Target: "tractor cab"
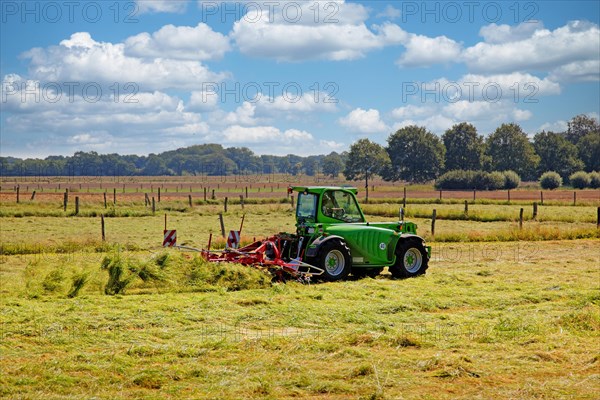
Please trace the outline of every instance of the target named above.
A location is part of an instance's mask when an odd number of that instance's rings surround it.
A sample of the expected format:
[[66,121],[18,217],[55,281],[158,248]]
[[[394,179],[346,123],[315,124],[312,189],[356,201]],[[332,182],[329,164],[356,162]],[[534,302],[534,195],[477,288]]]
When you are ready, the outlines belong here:
[[356,223],[365,222],[365,218],[356,200],[355,196],[358,191],[354,188],[342,188],[338,187],[324,188],[316,188],[312,187],[300,188],[292,188],[299,192],[296,210],[296,218],[298,224],[303,224],[307,222],[318,223]]

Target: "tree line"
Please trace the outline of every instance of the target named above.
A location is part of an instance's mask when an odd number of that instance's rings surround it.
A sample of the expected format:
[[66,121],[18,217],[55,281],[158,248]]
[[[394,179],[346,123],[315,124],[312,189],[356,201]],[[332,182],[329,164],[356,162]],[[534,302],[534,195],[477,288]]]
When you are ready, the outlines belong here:
[[257,155],[247,148],[243,147],[224,148],[219,144],[201,144],[147,156],[108,154],[99,154],[95,152],[77,152],[72,156],[50,156],[43,159],[21,159],[10,157],[0,157],[0,176],[181,176],[185,175],[196,176],[210,176],[264,174],[286,174],[297,175],[301,173],[312,176],[318,173],[336,176],[342,172],[345,160],[344,155],[333,152],[327,156],[323,155],[304,157],[291,154],[285,156]]
[[[366,139],[362,139],[351,145],[344,171],[346,178],[367,181],[376,174],[389,181],[404,181],[416,183],[430,182],[451,171],[462,171],[468,179],[500,180],[500,175],[488,175],[494,172],[513,171],[525,181],[537,180],[545,171],[554,171],[565,180],[576,171],[600,171],[600,126],[596,119],[583,115],[579,115],[569,120],[567,130],[563,132],[542,131],[536,134],[532,141],[517,123],[504,123],[485,138],[479,134],[472,124],[465,122],[454,125],[440,137],[430,132],[424,127],[413,125],[402,128],[389,136],[385,147]],[[474,172],[487,172],[488,174],[474,174]]]
[[[452,126],[440,138],[423,127],[413,125],[402,128],[387,137],[387,146],[382,146],[368,139],[361,139],[354,143],[347,152],[304,157],[291,154],[283,156],[265,155],[259,156],[246,147],[225,148],[218,144],[202,144],[145,156],[77,152],[72,156],[50,156],[43,159],[21,159],[10,157],[0,157],[0,176],[162,176],[203,175],[216,176],[253,174],[328,175],[336,178],[341,172],[349,180],[367,180],[377,175],[386,180],[419,183],[433,181],[445,173],[456,170],[492,172],[512,170],[524,180],[535,180],[546,171],[555,171],[565,180],[576,171],[600,171],[600,126],[597,120],[584,115],[579,115],[569,120],[567,130],[563,132],[542,131],[530,139],[517,123],[504,123],[486,137],[480,135],[472,124],[464,122]],[[500,181],[499,175],[487,176],[480,174],[471,179]]]

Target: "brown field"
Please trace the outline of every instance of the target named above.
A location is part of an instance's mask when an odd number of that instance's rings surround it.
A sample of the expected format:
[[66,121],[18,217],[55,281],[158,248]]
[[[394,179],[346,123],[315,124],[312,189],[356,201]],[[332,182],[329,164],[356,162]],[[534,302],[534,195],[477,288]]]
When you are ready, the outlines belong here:
[[[21,201],[30,200],[33,191],[36,191],[35,199],[39,201],[61,201],[65,190],[80,197],[82,201],[103,201],[103,193],[107,192],[107,200],[111,202],[116,189],[117,199],[128,201],[144,201],[144,193],[157,198],[159,187],[161,192],[161,200],[186,200],[189,194],[196,200],[203,200],[205,189],[208,200],[212,197],[213,191],[216,199],[234,199],[247,193],[249,198],[275,199],[287,196],[287,187],[291,185],[349,185],[359,188],[359,197],[365,196],[364,181],[346,181],[342,179],[282,176],[264,176],[232,177],[223,177],[78,177],[74,178],[58,177],[33,179],[26,177],[4,178],[0,185],[0,201],[16,201],[16,188],[19,187]],[[405,189],[407,201],[418,199],[515,201],[520,202],[574,202],[587,203],[600,202],[600,189],[574,190],[565,188],[551,191],[542,191],[533,184],[526,184],[524,188],[508,191],[438,191],[427,185],[407,185],[403,183],[393,183],[376,180],[369,188],[369,198],[379,200],[388,199],[397,201],[403,199]]]

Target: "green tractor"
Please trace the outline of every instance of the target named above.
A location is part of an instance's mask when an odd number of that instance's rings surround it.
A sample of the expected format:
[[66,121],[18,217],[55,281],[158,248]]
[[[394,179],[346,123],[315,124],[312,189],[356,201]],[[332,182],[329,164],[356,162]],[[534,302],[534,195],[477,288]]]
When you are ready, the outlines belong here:
[[417,225],[410,222],[367,222],[363,213],[356,199],[357,189],[345,187],[302,187],[289,188],[290,193],[297,192],[296,219],[297,234],[295,238],[297,253],[302,262],[316,267],[324,272],[318,278],[328,281],[342,280],[350,274],[357,276],[378,276],[385,266],[395,278],[408,278],[424,274],[427,270],[432,248],[426,245],[423,239],[416,234]]

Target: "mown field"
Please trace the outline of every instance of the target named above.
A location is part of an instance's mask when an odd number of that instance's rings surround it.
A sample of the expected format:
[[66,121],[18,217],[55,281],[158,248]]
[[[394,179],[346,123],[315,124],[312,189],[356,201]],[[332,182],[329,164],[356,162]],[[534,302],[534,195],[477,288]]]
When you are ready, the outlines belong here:
[[[293,210],[283,187],[271,197],[251,192],[242,210],[237,191],[225,213],[222,197],[204,201],[200,190],[191,207],[183,194],[164,197],[153,212],[131,185],[129,196],[105,207],[100,192],[85,200],[82,185],[80,214],[74,215],[72,192],[66,213],[60,197],[23,197],[18,205],[3,182],[0,213],[0,369],[0,397],[5,398],[130,398],[283,399],[287,398],[358,399],[437,399],[442,398],[595,399],[600,391],[600,232],[597,227],[598,191],[578,191],[577,205],[572,205],[572,192],[565,191],[567,200],[547,198],[534,220],[531,200],[468,198],[467,213],[461,198],[427,198],[408,202],[405,213],[434,248],[427,275],[414,279],[394,281],[386,271],[376,279],[366,278],[334,283],[274,283],[261,271],[239,266],[208,265],[191,253],[160,248],[166,213],[169,229],[177,229],[178,243],[202,249],[213,232],[213,245],[223,246],[217,214],[223,212],[226,229],[238,229],[242,215],[246,215],[242,235],[246,241],[280,231],[294,231]],[[363,205],[369,220],[397,220],[400,192]],[[111,265],[124,267],[125,291],[116,295],[105,295]],[[100,239],[100,214],[105,214],[106,242]],[[434,237],[431,231],[431,213],[437,211]],[[523,227],[519,227],[519,209],[524,208]]]

